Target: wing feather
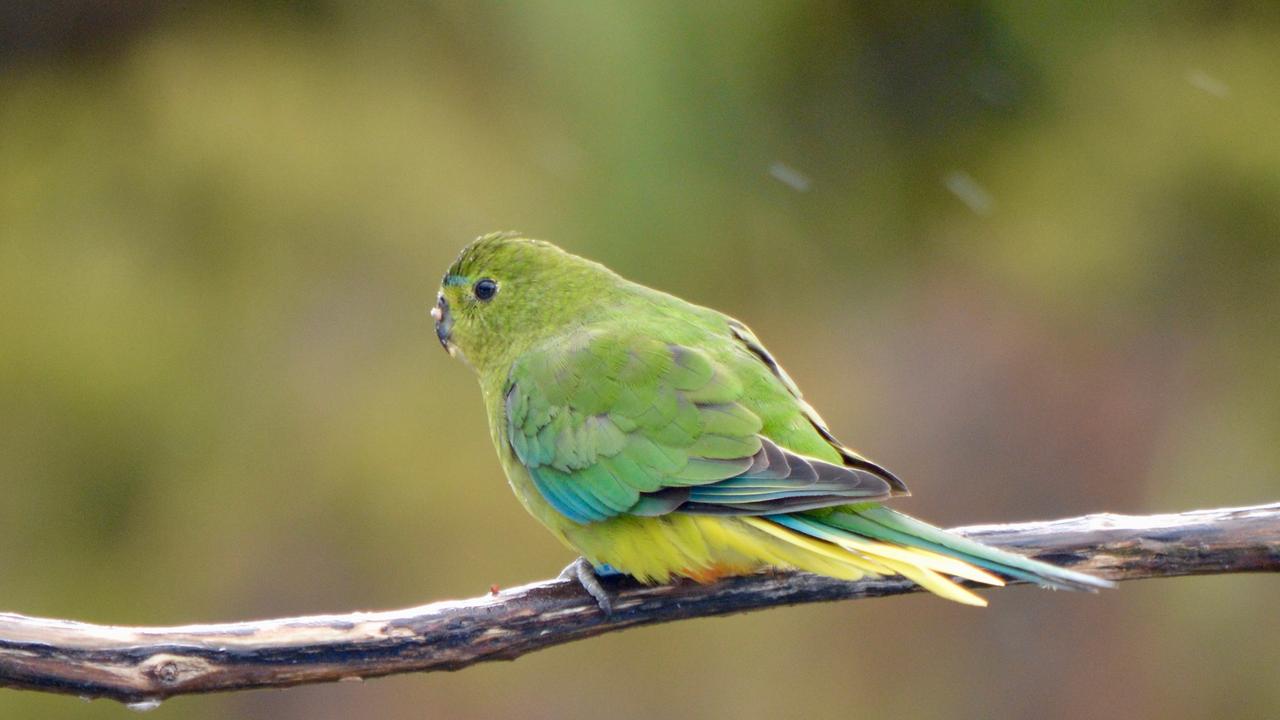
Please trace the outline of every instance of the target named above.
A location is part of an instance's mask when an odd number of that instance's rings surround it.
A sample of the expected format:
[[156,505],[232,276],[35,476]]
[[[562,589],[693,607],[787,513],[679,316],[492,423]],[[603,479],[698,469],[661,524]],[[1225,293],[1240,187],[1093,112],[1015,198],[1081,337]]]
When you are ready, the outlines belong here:
[[875,473],[829,463],[790,452],[762,434],[762,421],[746,404],[741,380],[705,352],[622,329],[581,331],[567,341],[526,353],[511,369],[505,400],[507,438],[512,452],[529,471],[537,491],[558,511],[575,522],[590,523],[623,514],[650,516],[678,512],[757,515],[888,498],[893,487]]

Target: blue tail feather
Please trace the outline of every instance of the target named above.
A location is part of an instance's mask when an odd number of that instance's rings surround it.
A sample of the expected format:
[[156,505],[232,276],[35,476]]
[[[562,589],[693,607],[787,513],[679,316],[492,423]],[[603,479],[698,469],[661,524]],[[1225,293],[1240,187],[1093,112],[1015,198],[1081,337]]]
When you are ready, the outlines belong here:
[[1086,574],[1058,567],[976,542],[883,507],[871,507],[852,512],[838,511],[822,517],[823,523],[858,535],[931,551],[960,559],[973,565],[1019,580],[1053,589],[1094,591],[1098,589],[1115,587],[1112,582]]

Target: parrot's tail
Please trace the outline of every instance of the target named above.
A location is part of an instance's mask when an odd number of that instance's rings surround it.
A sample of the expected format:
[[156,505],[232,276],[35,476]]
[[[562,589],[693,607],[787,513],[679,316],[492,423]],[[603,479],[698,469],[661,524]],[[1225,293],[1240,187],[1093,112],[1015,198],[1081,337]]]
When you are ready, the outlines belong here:
[[1114,583],[1082,573],[1061,568],[976,542],[882,506],[843,509],[821,514],[784,514],[747,518],[753,526],[789,543],[822,554],[827,562],[840,559],[866,572],[883,575],[902,575],[928,590],[945,598],[971,605],[986,606],[986,601],[955,582],[949,576],[995,586],[1006,584],[999,575],[1053,589],[1094,591],[1114,587]]

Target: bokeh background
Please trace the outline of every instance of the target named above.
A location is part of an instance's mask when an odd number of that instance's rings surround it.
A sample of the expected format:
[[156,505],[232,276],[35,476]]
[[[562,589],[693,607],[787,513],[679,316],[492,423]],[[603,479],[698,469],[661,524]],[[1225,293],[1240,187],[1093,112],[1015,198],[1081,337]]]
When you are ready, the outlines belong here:
[[[916,492],[898,507],[945,525],[1049,518],[1098,511],[1146,513],[1277,501],[1280,497],[1280,8],[1275,3],[1141,2],[1040,7],[1038,3],[571,3],[22,1],[0,4],[0,610],[112,623],[179,623],[405,606],[545,578],[571,559],[510,497],[489,442],[479,395],[469,371],[439,350],[427,315],[440,275],[466,240],[489,230],[516,228],[603,261],[625,275],[744,318],[772,348],[843,439],[898,472]],[[339,685],[168,700],[153,718],[1274,717],[1280,710],[1280,584],[1268,576],[1133,582],[1097,597],[1012,588],[981,612],[925,596],[790,609],[627,632],[463,671]],[[0,690],[0,718],[132,718],[112,704]]]

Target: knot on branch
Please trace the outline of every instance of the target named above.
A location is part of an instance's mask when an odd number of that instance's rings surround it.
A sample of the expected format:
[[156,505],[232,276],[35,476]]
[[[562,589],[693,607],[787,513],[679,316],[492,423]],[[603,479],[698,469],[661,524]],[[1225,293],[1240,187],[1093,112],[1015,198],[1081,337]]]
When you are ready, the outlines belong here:
[[207,674],[213,670],[212,664],[203,659],[162,653],[151,656],[140,664],[139,669],[143,676],[154,682],[166,687],[173,687],[183,683],[193,681]]

